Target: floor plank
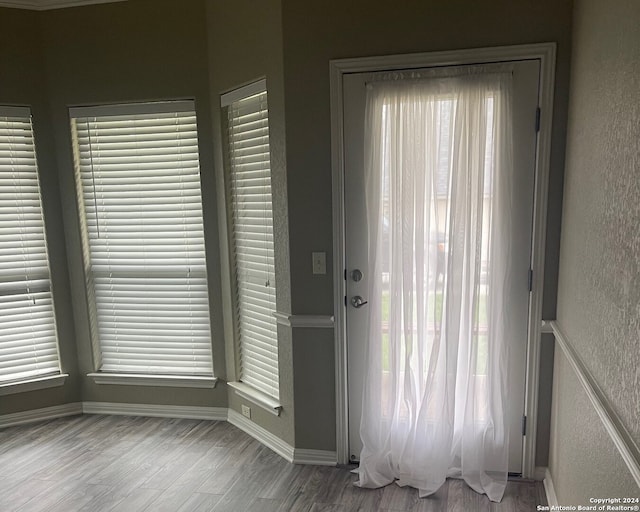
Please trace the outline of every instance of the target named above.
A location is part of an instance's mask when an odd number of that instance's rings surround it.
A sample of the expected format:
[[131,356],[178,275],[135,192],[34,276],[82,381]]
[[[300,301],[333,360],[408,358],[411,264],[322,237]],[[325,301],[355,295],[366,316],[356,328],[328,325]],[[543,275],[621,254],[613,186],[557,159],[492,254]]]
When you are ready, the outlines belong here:
[[95,415],[82,415],[0,430],[0,512],[80,511],[85,512],[223,512],[227,511],[286,512],[349,512],[353,511],[426,512],[518,512],[534,510],[538,504],[546,504],[542,483],[509,481],[502,503],[491,503],[485,496],[475,493],[461,480],[448,480],[432,497],[420,498],[417,490],[392,484],[380,489],[362,489],[354,485],[357,477],[346,468],[293,465],[227,422]]

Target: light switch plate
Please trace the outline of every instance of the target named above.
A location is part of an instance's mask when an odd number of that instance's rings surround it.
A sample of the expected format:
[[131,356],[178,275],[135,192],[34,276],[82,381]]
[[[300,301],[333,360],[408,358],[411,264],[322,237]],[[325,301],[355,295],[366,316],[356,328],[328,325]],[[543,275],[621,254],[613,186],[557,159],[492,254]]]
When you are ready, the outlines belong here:
[[312,273],[322,275],[326,274],[326,252],[312,252]]

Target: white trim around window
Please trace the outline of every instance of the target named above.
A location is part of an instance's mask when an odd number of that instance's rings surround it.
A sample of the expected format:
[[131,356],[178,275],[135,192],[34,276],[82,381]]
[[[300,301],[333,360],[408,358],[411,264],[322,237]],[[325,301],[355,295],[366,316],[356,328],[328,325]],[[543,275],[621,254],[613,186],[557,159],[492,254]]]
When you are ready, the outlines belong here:
[[199,387],[214,387],[208,289],[206,270],[197,125],[194,101],[176,101],[70,108],[77,194],[82,232],[86,283],[89,300],[90,318],[97,373],[91,375],[99,383],[121,384],[190,386],[197,381]]
[[43,376],[16,382],[4,383],[0,384],[0,396],[3,396],[32,391],[62,386],[65,382],[69,375],[65,373]]
[[142,386],[165,387],[181,387],[211,389],[215,388],[218,381],[216,377],[193,376],[134,374],[124,373],[94,372],[86,375],[90,378],[97,384],[102,385],[129,385]]
[[4,394],[48,387],[52,382],[61,383],[60,361],[43,212],[31,112],[28,107],[0,107],[0,332],[0,394]]
[[279,372],[277,322],[273,315],[276,310],[276,290],[269,129],[266,81],[261,80],[223,95],[220,100],[225,119],[226,165],[226,183],[228,210],[228,226],[233,295],[237,366],[240,383],[255,389],[259,397],[263,396],[276,403],[279,398]]
[[248,385],[242,382],[231,381],[226,383],[237,395],[262,408],[268,412],[277,416],[279,416],[282,409],[282,406],[279,401],[274,399],[268,395],[255,389],[255,387]]

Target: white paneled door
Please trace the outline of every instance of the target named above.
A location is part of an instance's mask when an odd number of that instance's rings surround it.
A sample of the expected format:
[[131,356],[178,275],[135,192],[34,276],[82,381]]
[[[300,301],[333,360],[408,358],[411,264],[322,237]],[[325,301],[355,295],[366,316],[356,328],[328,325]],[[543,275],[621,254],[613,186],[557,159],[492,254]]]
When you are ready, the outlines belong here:
[[[454,98],[443,89],[430,106],[417,105],[408,100],[400,109],[382,108],[375,114],[367,111],[367,87],[384,80],[417,80],[421,75],[445,78],[466,73],[465,66],[438,69],[388,73],[346,73],[343,83],[344,117],[346,304],[348,377],[349,453],[352,461],[360,461],[363,382],[371,360],[367,355],[372,331],[382,340],[378,349],[380,402],[402,392],[388,377],[394,366],[403,366],[394,359],[398,355],[409,357],[403,349],[395,355],[389,348],[390,326],[400,297],[393,285],[394,276],[409,274],[402,266],[412,264],[397,257],[396,244],[403,242],[395,234],[407,226],[393,226],[392,200],[388,195],[397,171],[389,168],[381,179],[379,208],[373,208],[365,201],[367,186],[365,148],[371,148],[367,127],[372,115],[383,116],[376,121],[383,125],[404,109],[435,108],[437,134],[426,128],[418,135],[409,128],[394,132],[394,137],[405,137],[403,144],[424,145],[425,158],[432,164],[413,170],[423,174],[429,188],[429,202],[421,211],[424,224],[419,250],[423,252],[425,273],[411,273],[412,282],[422,291],[422,306],[426,321],[417,321],[419,315],[405,309],[400,344],[420,331],[426,344],[442,335],[440,319],[453,307],[449,293],[459,275],[451,275],[460,242],[465,233],[457,230],[455,212],[462,200],[459,195],[466,192],[459,182],[460,174],[452,164],[453,138],[462,136],[451,126],[457,109]],[[507,394],[508,468],[513,473],[522,473],[522,458],[527,334],[530,294],[531,249],[537,133],[537,114],[540,61],[532,60],[492,64],[511,74],[510,136],[512,140],[512,165],[500,167],[492,160],[497,142],[493,137],[492,98],[487,99],[488,119],[480,130],[471,122],[469,143],[486,147],[485,172],[475,193],[481,199],[475,202],[477,231],[475,277],[471,279],[473,303],[468,339],[474,344],[472,377],[481,383],[492,363],[489,319],[497,296],[505,304],[500,313],[506,320],[507,356],[504,360]],[[504,177],[501,173],[509,173],[510,212],[507,233],[496,234],[493,186]],[[380,226],[381,259],[375,266],[370,260],[370,225]],[[503,236],[509,243],[509,257],[498,262],[492,249],[495,236]],[[498,287],[490,274],[500,264],[508,279]],[[381,274],[374,276],[382,286],[371,287],[372,272]],[[381,144],[379,157],[384,161],[388,147]],[[430,363],[427,356],[420,372],[427,372]],[[379,310],[378,316],[369,314],[373,303]],[[424,351],[434,357],[430,344]],[[406,410],[407,421],[411,421],[412,411]],[[376,288],[377,297],[368,296]],[[478,410],[487,405],[479,403]],[[474,141],[474,135],[483,139]]]

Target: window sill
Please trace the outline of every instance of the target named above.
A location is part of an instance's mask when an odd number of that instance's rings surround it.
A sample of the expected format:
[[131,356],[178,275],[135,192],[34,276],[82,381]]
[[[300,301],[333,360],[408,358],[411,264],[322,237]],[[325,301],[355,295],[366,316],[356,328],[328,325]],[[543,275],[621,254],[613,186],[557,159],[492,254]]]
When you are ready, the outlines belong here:
[[231,382],[227,382],[227,385],[232,388],[237,395],[264,409],[268,412],[274,415],[279,416],[283,406],[276,400],[269,396],[242,382],[233,381]]
[[103,385],[128,385],[143,386],[166,387],[199,388],[212,389],[216,386],[218,379],[214,377],[192,376],[155,375],[137,374],[115,373],[106,373],[97,372],[87,374],[96,384]]
[[62,386],[69,375],[67,374],[56,374],[42,377],[38,377],[20,381],[0,384],[0,396],[8,395],[31,391]]

